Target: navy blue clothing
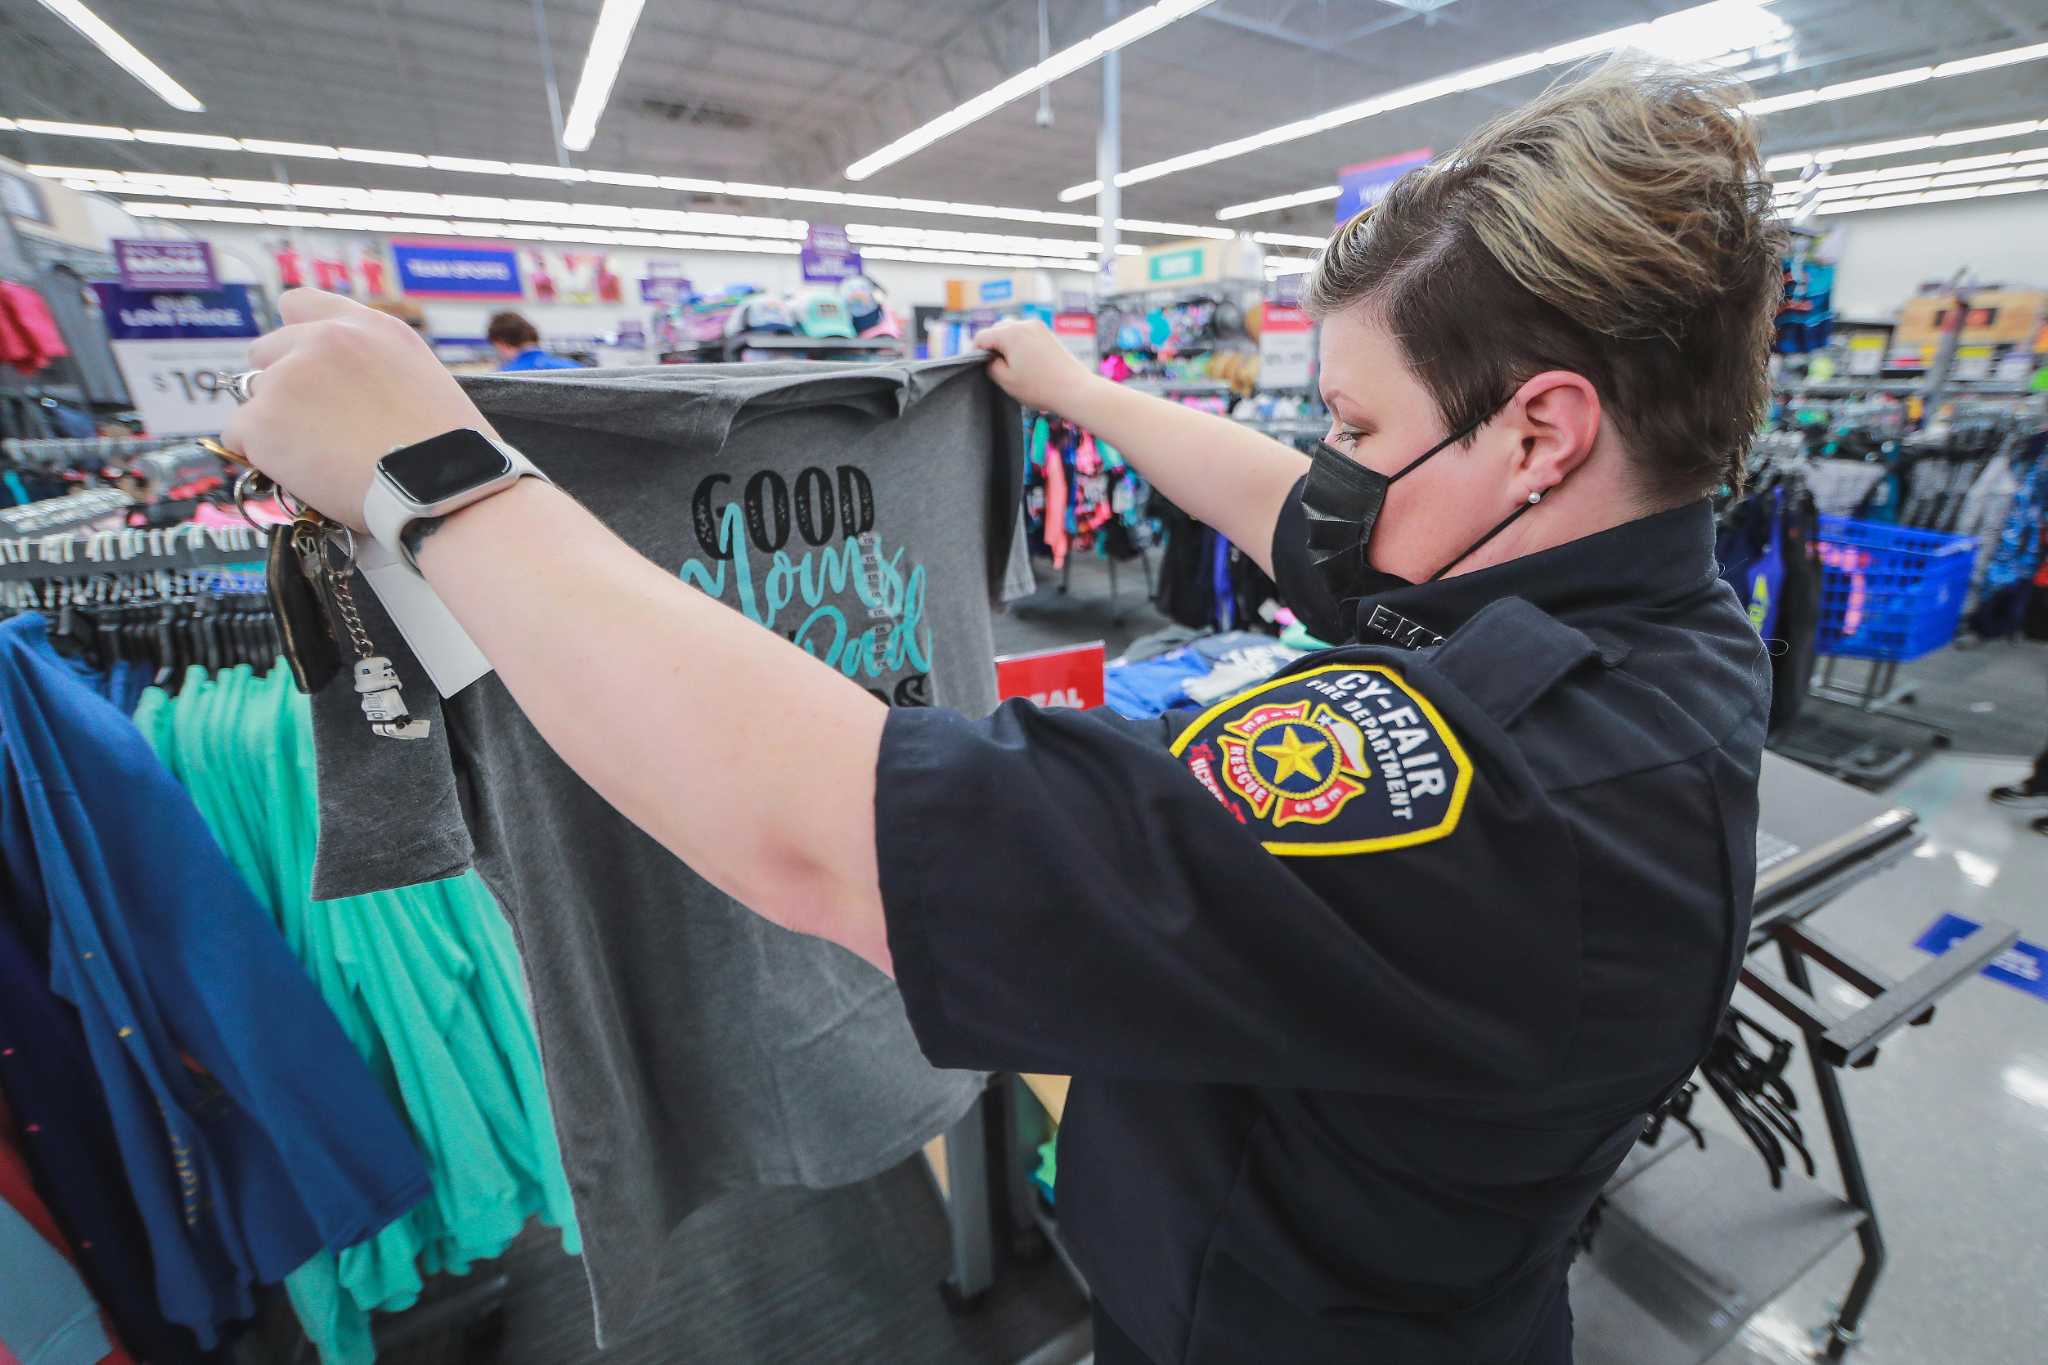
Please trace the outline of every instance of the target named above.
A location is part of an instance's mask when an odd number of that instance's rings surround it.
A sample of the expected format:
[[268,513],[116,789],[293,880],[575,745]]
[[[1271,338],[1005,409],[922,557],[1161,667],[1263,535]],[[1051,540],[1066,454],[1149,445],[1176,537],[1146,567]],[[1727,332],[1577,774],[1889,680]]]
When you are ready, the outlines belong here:
[[504,361],[498,368],[502,372],[567,369],[584,367],[578,361],[565,357],[554,355],[535,345]]
[[[145,1229],[128,1188],[107,1107],[92,1066],[77,1012],[50,992],[46,968],[29,949],[19,930],[11,895],[0,895],[0,1086],[17,1129],[20,1149],[39,1193],[76,1256],[81,1276],[112,1318],[119,1335],[137,1358],[153,1365],[182,1365],[200,1358],[191,1333],[167,1323],[158,1309]],[[11,810],[18,800],[10,794],[3,803]]]
[[1147,722],[1010,703],[983,721],[929,708],[888,717],[877,771],[878,869],[896,975],[920,1044],[935,1065],[1073,1074],[1058,1150],[1062,1233],[1104,1310],[1152,1365],[1513,1365],[1557,1359],[1562,1281],[1573,1233],[1656,1105],[1703,1056],[1732,991],[1746,940],[1769,672],[1761,641],[1715,567],[1712,513],[1703,501],[1489,569],[1384,593],[1344,615],[1321,589],[1295,499],[1273,537],[1281,593],[1320,638],[1346,640],[1211,708]]
[[48,644],[41,618],[27,615],[0,625],[0,744],[4,744],[6,805],[0,840],[23,919],[43,932],[51,990],[76,1008],[149,1243],[162,1312],[212,1347],[217,1323],[251,1315],[250,1285],[278,1281],[316,1253],[362,1241],[429,1193],[429,1174],[408,1132],[271,921],[231,868],[195,807],[123,713],[86,686]]

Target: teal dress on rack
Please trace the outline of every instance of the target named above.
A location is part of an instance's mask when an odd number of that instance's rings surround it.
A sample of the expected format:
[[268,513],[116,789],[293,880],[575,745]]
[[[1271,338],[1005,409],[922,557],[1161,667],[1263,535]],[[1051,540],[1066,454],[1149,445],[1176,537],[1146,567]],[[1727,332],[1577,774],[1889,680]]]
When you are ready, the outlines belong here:
[[417,1300],[426,1274],[466,1272],[473,1262],[501,1254],[532,1215],[561,1230],[566,1253],[581,1254],[572,1201],[564,1178],[516,948],[507,921],[476,875],[326,903],[308,899],[317,828],[311,731],[307,703],[282,665],[261,676],[240,665],[210,676],[195,666],[176,697],[151,687],[139,702],[134,720],[161,758],[183,782],[233,864],[277,918],[281,931],[357,1049],[409,1119],[433,1175],[433,1195],[369,1242],[312,1260],[286,1281],[294,1306],[327,1365],[365,1365],[374,1358],[368,1313],[402,1310]]

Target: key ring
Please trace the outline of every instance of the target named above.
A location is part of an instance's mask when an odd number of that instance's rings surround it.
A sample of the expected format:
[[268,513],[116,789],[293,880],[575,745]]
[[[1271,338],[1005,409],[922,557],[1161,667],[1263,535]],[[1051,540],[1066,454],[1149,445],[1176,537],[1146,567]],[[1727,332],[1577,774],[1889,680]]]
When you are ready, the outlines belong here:
[[226,391],[239,406],[252,400],[254,381],[262,372],[259,368],[235,372],[217,370],[204,372],[203,386],[215,392]]

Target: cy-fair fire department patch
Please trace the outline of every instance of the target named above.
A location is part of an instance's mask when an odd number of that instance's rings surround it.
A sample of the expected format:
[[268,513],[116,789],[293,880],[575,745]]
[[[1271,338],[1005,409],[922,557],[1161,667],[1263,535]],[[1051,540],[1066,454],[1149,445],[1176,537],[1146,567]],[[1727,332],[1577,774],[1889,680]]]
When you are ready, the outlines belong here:
[[1171,750],[1240,823],[1259,827],[1266,850],[1283,856],[1325,856],[1386,851],[1434,841],[1455,831],[1472,781],[1471,761],[1441,715],[1390,666],[1339,663],[1270,681],[1208,709],[1178,738]]

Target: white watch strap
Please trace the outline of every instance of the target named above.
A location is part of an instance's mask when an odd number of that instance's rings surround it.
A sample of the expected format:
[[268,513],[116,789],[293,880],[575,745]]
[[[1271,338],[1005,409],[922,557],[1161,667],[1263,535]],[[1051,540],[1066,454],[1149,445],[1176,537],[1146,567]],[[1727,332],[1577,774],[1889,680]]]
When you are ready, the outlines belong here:
[[363,508],[364,524],[374,539],[417,573],[417,568],[404,541],[404,532],[413,522],[430,517],[445,517],[483,500],[529,477],[552,483],[544,473],[513,446],[485,436],[506,458],[511,468],[508,477],[427,509],[403,497],[379,469],[366,493]]

